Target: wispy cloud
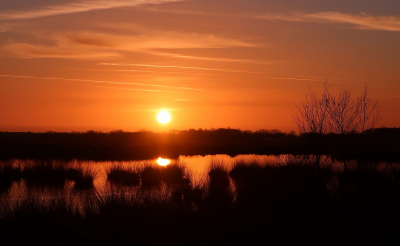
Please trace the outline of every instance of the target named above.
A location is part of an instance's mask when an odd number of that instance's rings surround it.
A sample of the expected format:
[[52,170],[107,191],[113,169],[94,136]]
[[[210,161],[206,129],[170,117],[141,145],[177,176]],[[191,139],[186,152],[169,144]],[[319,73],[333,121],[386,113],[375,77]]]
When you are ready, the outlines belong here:
[[158,56],[162,56],[175,58],[179,58],[193,60],[213,61],[220,62],[224,62],[245,63],[259,64],[272,65],[279,65],[284,63],[280,61],[270,61],[243,59],[226,58],[218,57],[210,57],[198,56],[194,56],[179,54],[169,53],[154,51],[146,51],[146,53]]
[[270,79],[281,80],[286,80],[303,81],[309,81],[322,82],[326,80],[322,78],[320,79],[310,78],[306,78],[290,77],[273,77]]
[[137,6],[151,4],[159,4],[171,2],[178,2],[184,0],[86,0],[82,0],[60,5],[55,5],[33,10],[19,11],[12,11],[0,14],[0,19],[29,19],[60,15],[91,11],[95,10],[99,10],[115,8],[122,7]]
[[160,7],[155,5],[151,5],[153,6],[146,6],[140,7],[140,10],[142,10],[150,12],[163,13],[176,14],[185,15],[189,15],[193,16],[194,15],[215,16],[221,17],[221,16],[225,17],[242,18],[249,18],[249,15],[245,14],[232,13],[228,12],[222,12],[217,10],[213,12],[211,11],[194,11],[180,8],[165,8],[165,6]]
[[238,70],[227,69],[209,68],[200,67],[184,66],[162,65],[141,64],[139,64],[119,63],[100,63],[97,65],[116,66],[133,66],[142,67],[161,68],[169,68],[188,69],[199,70],[212,71],[231,72],[239,72],[248,73],[252,71]]
[[12,43],[10,44],[5,44],[2,48],[16,55],[21,57],[32,58],[63,58],[80,59],[84,59],[107,58],[118,57],[121,55],[118,53],[113,51],[95,50],[85,49],[77,47],[73,47],[61,45],[54,46],[23,43]]
[[235,39],[221,37],[213,34],[207,34],[189,33],[170,31],[147,30],[142,33],[133,36],[117,35],[107,33],[85,32],[69,32],[56,34],[54,38],[60,43],[80,45],[94,47],[114,48],[117,49],[135,51],[135,50],[158,49],[169,49],[173,48],[177,49],[194,48],[213,48],[236,47],[258,47],[258,45]]
[[104,86],[90,85],[82,85],[85,86],[101,88],[115,89],[124,90],[140,91],[145,92],[149,92],[166,93],[172,93],[174,94],[179,93],[181,92],[169,91],[158,90],[140,89],[133,88],[121,87]]
[[297,81],[301,82],[305,81],[314,82],[323,82],[327,81],[330,83],[341,84],[355,86],[364,86],[364,84],[347,82],[348,80],[340,78],[328,78],[316,77],[308,76],[310,77],[303,76],[305,77],[298,76],[300,77],[273,77],[269,79],[278,80]]
[[338,12],[323,12],[311,14],[300,12],[295,12],[297,13],[283,14],[269,13],[258,17],[258,18],[272,20],[282,20],[287,21],[306,22],[329,23],[341,23],[354,25],[358,29],[380,30],[391,31],[400,31],[400,16],[378,16],[362,13],[357,15],[355,14],[349,14]]
[[200,91],[204,89],[187,87],[173,86],[154,84],[137,83],[127,82],[112,81],[104,80],[94,80],[82,79],[68,78],[46,77],[29,76],[17,75],[12,75],[2,74],[0,77],[20,78],[24,79],[28,79],[49,80],[61,80],[66,81],[87,82],[91,83],[110,84],[123,85],[150,87],[155,87],[166,88],[184,90],[195,90]]
[[183,33],[179,32],[151,30],[131,36],[96,32],[81,31],[83,32],[59,32],[50,36],[50,40],[54,42],[54,45],[43,45],[24,43],[12,43],[4,45],[3,48],[11,52],[20,56],[33,57],[59,57],[79,59],[107,57],[116,57],[121,56],[123,51],[144,52],[151,52],[155,49],[178,49],[201,48],[218,48],[241,47],[258,47],[258,45],[239,40],[221,37],[215,35],[209,34]]

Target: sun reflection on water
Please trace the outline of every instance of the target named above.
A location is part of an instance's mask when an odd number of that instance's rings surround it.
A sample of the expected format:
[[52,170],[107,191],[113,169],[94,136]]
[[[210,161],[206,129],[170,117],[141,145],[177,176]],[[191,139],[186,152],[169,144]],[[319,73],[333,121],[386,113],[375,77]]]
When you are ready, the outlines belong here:
[[172,162],[168,159],[166,159],[159,157],[157,160],[157,164],[161,166],[166,166],[170,164]]

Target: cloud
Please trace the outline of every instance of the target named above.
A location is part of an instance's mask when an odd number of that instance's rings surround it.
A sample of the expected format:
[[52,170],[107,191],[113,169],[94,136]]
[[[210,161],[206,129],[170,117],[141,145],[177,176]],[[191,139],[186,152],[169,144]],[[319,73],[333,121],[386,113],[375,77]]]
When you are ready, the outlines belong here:
[[262,16],[258,16],[257,18],[272,20],[281,20],[288,21],[305,22],[328,23],[341,23],[354,25],[357,29],[379,30],[392,31],[400,31],[400,16],[376,16],[363,13],[358,15],[353,14],[349,14],[337,12],[323,12],[311,14],[296,12],[298,13],[284,14],[269,13]]
[[272,77],[269,79],[278,80],[299,81],[301,82],[305,81],[314,82],[323,82],[327,81],[330,83],[340,84],[356,86],[364,86],[364,84],[360,84],[347,82],[348,80],[340,78],[331,78],[313,77]]
[[132,36],[87,31],[75,32],[60,32],[50,36],[50,41],[54,41],[54,45],[46,45],[22,43],[12,43],[4,45],[3,48],[8,51],[18,55],[18,56],[31,58],[34,57],[54,57],[76,59],[107,58],[122,56],[121,52],[125,51],[138,52],[151,52],[155,49],[178,49],[201,48],[218,48],[241,47],[257,47],[257,45],[242,41],[228,38],[220,37],[210,34],[185,33],[168,31],[147,30]]
[[309,81],[322,82],[326,80],[322,78],[321,79],[311,78],[305,78],[289,77],[273,77],[270,79],[281,80],[286,80],[303,81]]
[[90,32],[86,31],[61,33],[56,36],[57,42],[71,44],[95,47],[101,47],[132,51],[155,49],[175,49],[198,48],[214,48],[237,47],[257,47],[257,45],[239,40],[232,39],[221,37],[211,34],[184,33],[180,32],[169,31],[147,30],[140,34],[131,36],[108,34],[110,33]]
[[91,11],[123,7],[137,6],[151,4],[158,4],[183,1],[184,0],[88,0],[84,1],[78,1],[70,3],[59,5],[50,6],[43,8],[34,10],[18,11],[12,11],[0,14],[0,19],[29,19],[60,15]]
[[56,46],[40,45],[36,45],[24,43],[11,43],[3,46],[3,50],[4,49],[20,57],[31,58],[59,58],[82,59],[109,58],[121,56],[118,53],[110,51],[99,51],[83,49],[78,49],[70,47]]
[[241,72],[248,73],[251,71],[239,70],[226,69],[210,68],[198,67],[186,66],[182,66],[162,65],[142,64],[117,63],[100,63],[97,65],[114,66],[133,66],[142,67],[161,68],[170,68],[187,69],[200,70],[211,71],[230,72]]
[[85,86],[101,88],[117,89],[122,90],[129,90],[136,91],[149,92],[166,93],[181,93],[179,92],[175,92],[167,91],[157,90],[141,89],[132,88],[122,87],[103,86],[89,85],[83,85]]
[[214,57],[194,56],[178,54],[161,52],[155,51],[146,51],[146,53],[158,56],[162,56],[175,58],[179,58],[193,60],[213,61],[220,62],[225,62],[246,63],[258,64],[273,65],[278,65],[283,64],[283,62],[277,61],[267,61],[259,60],[239,59],[230,58]]

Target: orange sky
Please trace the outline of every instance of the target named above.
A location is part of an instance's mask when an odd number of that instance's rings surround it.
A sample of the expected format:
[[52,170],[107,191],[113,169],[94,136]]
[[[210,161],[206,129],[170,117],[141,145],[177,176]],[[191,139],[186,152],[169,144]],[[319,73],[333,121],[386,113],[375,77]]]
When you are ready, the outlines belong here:
[[[2,0],[0,4],[0,131],[83,131],[90,130],[109,131],[113,130],[136,131],[142,129],[154,131],[166,131],[173,129],[232,127],[245,130],[278,129],[284,131],[297,130],[293,120],[296,109],[295,104],[302,100],[309,87],[320,92],[326,77],[331,84],[332,95],[344,88],[350,88],[355,98],[362,92],[365,83],[369,85],[370,96],[379,100],[382,106],[384,118],[378,126],[400,127],[400,18],[396,12],[400,7],[399,1],[352,1],[278,0],[225,1],[221,0],[124,0],[104,1],[51,0],[29,1]],[[170,111],[173,118],[169,124],[161,125],[156,121],[156,114],[161,108]]]

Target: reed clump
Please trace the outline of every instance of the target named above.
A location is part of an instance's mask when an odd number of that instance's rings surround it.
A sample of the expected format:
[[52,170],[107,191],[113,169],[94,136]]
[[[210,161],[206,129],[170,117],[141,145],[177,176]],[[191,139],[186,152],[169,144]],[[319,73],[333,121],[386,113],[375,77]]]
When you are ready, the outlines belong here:
[[7,175],[2,172],[0,172],[0,194],[8,192],[9,189],[12,185],[12,181],[13,182],[11,178]]
[[48,186],[53,187],[63,188],[65,181],[68,179],[67,174],[67,169],[62,166],[54,166],[50,163],[42,162],[43,163],[38,163],[34,166],[29,166],[24,168],[22,172],[22,178],[24,179],[27,186],[30,187]]
[[94,177],[91,171],[92,170],[79,170],[79,175],[78,175],[73,179],[71,180],[75,181],[74,189],[79,190],[90,190],[94,188]]
[[174,162],[173,164],[163,167],[151,165],[146,167],[140,172],[140,176],[142,188],[149,188],[156,187],[164,183],[168,186],[177,188],[185,186],[190,187],[191,183],[190,179],[186,178],[185,173],[186,171],[184,165],[179,164]]
[[117,166],[110,168],[107,172],[107,180],[114,183],[126,186],[138,186],[140,183],[140,179],[139,175],[136,170],[122,167],[123,166]]

